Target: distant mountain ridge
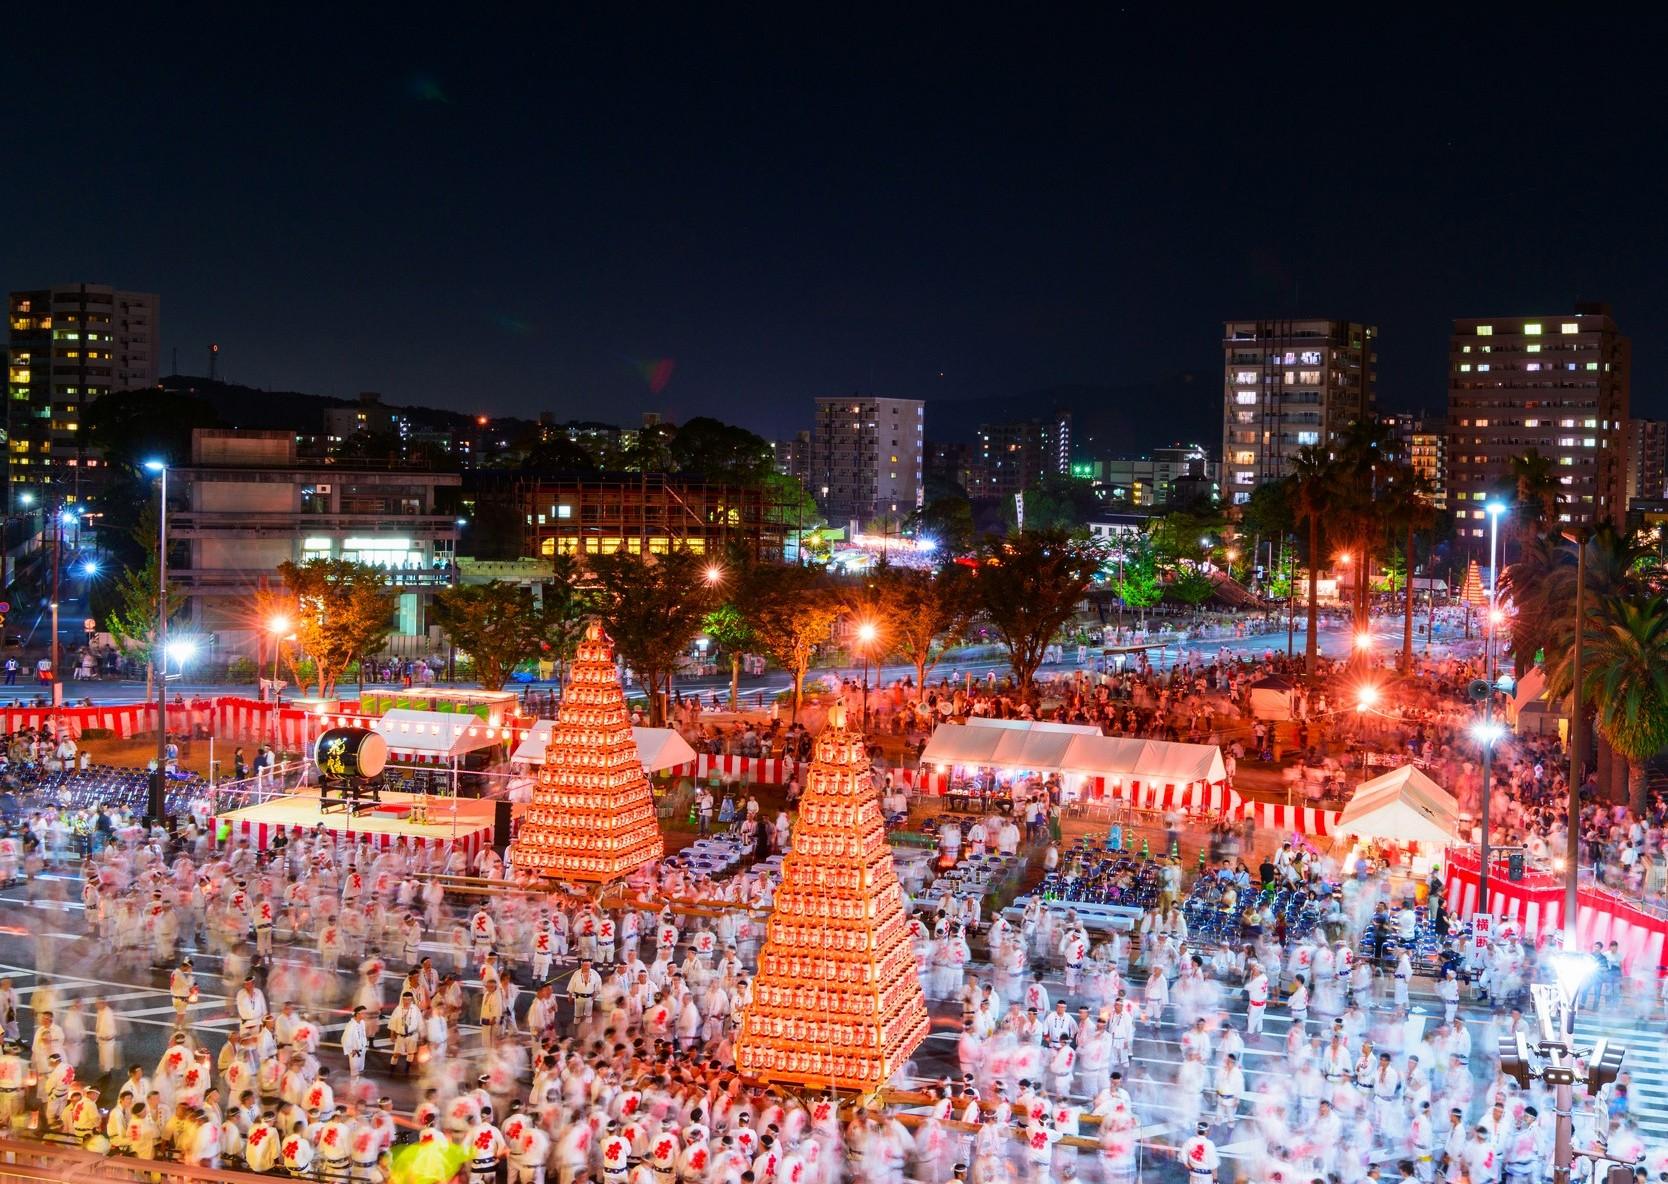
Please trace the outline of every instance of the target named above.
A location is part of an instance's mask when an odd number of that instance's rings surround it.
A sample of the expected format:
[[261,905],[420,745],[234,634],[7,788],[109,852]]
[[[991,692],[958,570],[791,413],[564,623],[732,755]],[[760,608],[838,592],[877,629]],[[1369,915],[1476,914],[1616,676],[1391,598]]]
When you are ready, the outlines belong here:
[[[308,433],[321,431],[324,412],[329,409],[358,406],[358,399],[285,391],[274,391],[211,380],[193,375],[170,375],[159,380],[163,388],[193,395],[207,402],[224,422],[233,427],[255,430],[284,430]],[[383,403],[388,409],[405,415],[417,426],[438,429],[460,428],[472,423],[472,417],[463,413],[425,407]]]

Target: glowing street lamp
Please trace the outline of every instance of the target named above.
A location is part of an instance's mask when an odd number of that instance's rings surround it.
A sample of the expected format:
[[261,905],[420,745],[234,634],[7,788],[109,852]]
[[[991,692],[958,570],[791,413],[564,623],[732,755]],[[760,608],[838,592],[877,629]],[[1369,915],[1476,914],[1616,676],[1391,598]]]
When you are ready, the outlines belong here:
[[1370,684],[1366,684],[1359,688],[1357,695],[1357,703],[1356,710],[1360,713],[1365,713],[1377,705],[1380,700],[1380,692],[1377,686]]
[[710,587],[715,586],[722,580],[723,574],[722,568],[715,564],[709,566],[705,569],[704,576],[705,583]]
[[156,767],[150,782],[147,805],[147,825],[152,826],[163,823],[165,814],[165,790],[167,755],[166,662],[167,652],[168,596],[167,577],[167,485],[168,465],[161,459],[152,459],[143,463],[144,470],[159,477],[159,518],[156,646],[163,656],[163,667],[157,680],[157,736]]
[[862,621],[857,625],[856,636],[863,652],[864,665],[861,720],[862,730],[866,737],[867,719],[867,705],[870,653],[872,646],[878,635],[878,629],[872,621]]

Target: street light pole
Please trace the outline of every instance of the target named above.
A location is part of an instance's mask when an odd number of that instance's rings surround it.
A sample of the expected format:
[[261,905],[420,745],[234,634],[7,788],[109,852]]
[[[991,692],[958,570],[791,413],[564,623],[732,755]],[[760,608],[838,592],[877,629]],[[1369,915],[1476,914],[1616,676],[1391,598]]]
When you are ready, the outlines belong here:
[[60,511],[54,518],[53,575],[50,606],[51,614],[51,633],[50,660],[52,683],[52,701],[54,706],[62,705],[62,681],[59,667],[60,659],[59,623],[58,619],[62,562],[61,551],[64,512]]
[[166,821],[165,793],[167,749],[166,702],[166,653],[168,614],[167,607],[167,464],[161,461],[148,461],[145,465],[146,470],[159,475],[159,536],[157,602],[157,631],[152,654],[152,665],[157,674],[157,735],[156,766],[150,782],[147,809],[147,823],[152,826]]
[[1485,670],[1489,689],[1485,701],[1483,759],[1481,786],[1480,826],[1481,830],[1478,904],[1477,911],[1485,914],[1488,910],[1489,845],[1490,823],[1490,787],[1493,749],[1496,738],[1492,715],[1495,690],[1495,621],[1498,614],[1496,557],[1497,549],[1498,519],[1505,507],[1501,502],[1491,502],[1487,507],[1490,517],[1490,559],[1488,600],[1489,606],[1485,640]]
[[1575,626],[1572,653],[1572,697],[1570,723],[1570,756],[1567,809],[1563,931],[1564,949],[1573,953],[1576,949],[1576,931],[1580,845],[1580,781],[1584,772],[1583,741],[1584,736],[1583,677],[1583,637],[1585,621],[1585,575],[1586,531],[1563,536],[1574,541],[1577,547],[1577,583],[1575,599]]

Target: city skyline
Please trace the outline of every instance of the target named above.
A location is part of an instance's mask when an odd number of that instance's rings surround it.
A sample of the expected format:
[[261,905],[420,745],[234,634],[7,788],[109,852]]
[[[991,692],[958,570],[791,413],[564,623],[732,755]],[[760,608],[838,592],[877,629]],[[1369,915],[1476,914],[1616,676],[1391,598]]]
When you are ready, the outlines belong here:
[[[1447,51],[1410,24],[1355,38],[1354,104],[1313,106],[1321,45],[1301,23],[1265,22],[1261,41],[1309,67],[1256,70],[1259,107],[1236,108],[1227,67],[1246,59],[1227,28],[1127,12],[1002,36],[974,20],[954,30],[899,25],[878,49],[852,29],[722,26],[679,16],[592,16],[503,43],[483,29],[448,37],[354,30],[301,54],[234,15],[207,31],[162,19],[132,39],[94,35],[75,48],[89,102],[44,105],[36,130],[39,176],[69,175],[90,150],[103,154],[115,183],[64,193],[25,184],[0,197],[17,237],[0,277],[14,291],[81,279],[159,293],[167,309],[161,368],[201,373],[214,342],[227,380],[342,396],[373,388],[392,401],[498,415],[584,417],[591,406],[723,416],[775,437],[802,426],[806,399],[853,393],[948,402],[1079,385],[1129,389],[1196,376],[1169,436],[1213,436],[1220,323],[1232,318],[1335,317],[1381,327],[1381,407],[1440,407],[1450,321],[1602,299],[1625,325],[1650,326],[1668,294],[1643,253],[1596,233],[1583,213],[1602,200],[1608,222],[1646,218],[1655,175],[1629,148],[1642,129],[1624,98],[1631,76],[1614,70],[1604,119],[1549,92],[1582,84],[1514,71],[1506,52],[1450,69]],[[1584,169],[1523,174],[1496,145],[1505,128],[1607,165],[1598,185]],[[1661,415],[1662,347],[1640,332],[1637,414]],[[9,62],[21,88],[49,93],[60,65],[48,51]],[[148,58],[183,53],[194,68],[163,87]],[[97,113],[119,101],[132,117],[112,125]],[[168,126],[163,142],[130,136],[141,125]]]

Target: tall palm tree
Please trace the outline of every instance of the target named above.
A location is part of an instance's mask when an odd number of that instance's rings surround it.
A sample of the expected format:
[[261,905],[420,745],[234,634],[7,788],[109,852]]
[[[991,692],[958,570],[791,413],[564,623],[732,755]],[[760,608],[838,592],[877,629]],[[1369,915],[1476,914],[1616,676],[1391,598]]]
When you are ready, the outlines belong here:
[[1326,453],[1316,446],[1302,447],[1294,459],[1288,480],[1295,521],[1308,526],[1308,583],[1306,639],[1306,674],[1312,679],[1316,673],[1318,642],[1317,576],[1320,559],[1322,519],[1328,511],[1333,484],[1331,478],[1332,464]]
[[1415,536],[1417,532],[1431,529],[1435,520],[1428,489],[1409,465],[1400,464],[1393,467],[1386,479],[1386,492],[1380,503],[1385,520],[1390,529],[1405,531],[1404,570],[1404,631],[1400,668],[1403,673],[1411,672],[1413,663],[1413,624],[1414,604],[1413,581]]
[[1380,502],[1386,480],[1393,467],[1387,458],[1392,440],[1389,428],[1376,420],[1364,419],[1351,422],[1339,437],[1334,448],[1332,475],[1335,488],[1329,515],[1348,539],[1355,565],[1354,614],[1357,630],[1366,630],[1368,623],[1372,564],[1385,528],[1384,508]]
[[[1645,763],[1668,746],[1668,601],[1658,595],[1642,599],[1610,594],[1602,598],[1589,613],[1583,631],[1582,697],[1592,708],[1597,731],[1628,763],[1628,794],[1631,808],[1642,816],[1646,797]],[[1565,654],[1549,685],[1570,686],[1573,681],[1569,655]]]
[[1539,453],[1538,449],[1531,448],[1523,455],[1509,458],[1508,464],[1515,482],[1517,519],[1521,536],[1525,540],[1541,535],[1554,528],[1558,520],[1557,506],[1560,487],[1553,460]]

